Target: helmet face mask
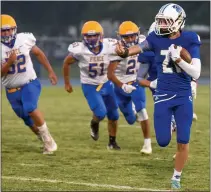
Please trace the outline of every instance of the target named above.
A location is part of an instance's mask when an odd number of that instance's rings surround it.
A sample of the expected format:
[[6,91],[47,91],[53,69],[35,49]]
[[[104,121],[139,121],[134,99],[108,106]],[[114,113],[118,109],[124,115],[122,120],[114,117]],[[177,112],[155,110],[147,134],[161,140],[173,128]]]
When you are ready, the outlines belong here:
[[120,35],[121,41],[125,47],[129,47],[128,48],[137,44],[138,44],[139,40],[139,33],[134,33],[132,34],[124,35]]
[[178,5],[170,3],[171,4],[169,4],[162,6],[155,18],[155,33],[158,35],[168,35],[179,31],[184,28],[185,21],[186,17],[186,15],[183,9]]
[[99,33],[95,33],[93,34],[83,34],[83,41],[86,46],[92,49],[92,48],[96,48],[96,47],[100,46],[100,45],[102,42],[102,38],[103,38],[101,34]]
[[10,44],[12,40],[15,40],[17,35],[17,26],[15,21],[14,18],[9,15],[1,15],[1,42],[6,44]]
[[8,44],[14,39],[16,39],[17,33],[17,28],[15,27],[16,28],[1,29],[1,42],[7,44]]
[[125,47],[130,47],[139,43],[139,39],[140,31],[138,26],[134,23],[130,21],[125,21],[119,26],[118,35],[121,41]]
[[90,49],[92,49],[101,46],[103,41],[103,29],[101,25],[98,22],[94,21],[89,21],[85,23],[82,28],[81,33],[83,39],[83,43]]

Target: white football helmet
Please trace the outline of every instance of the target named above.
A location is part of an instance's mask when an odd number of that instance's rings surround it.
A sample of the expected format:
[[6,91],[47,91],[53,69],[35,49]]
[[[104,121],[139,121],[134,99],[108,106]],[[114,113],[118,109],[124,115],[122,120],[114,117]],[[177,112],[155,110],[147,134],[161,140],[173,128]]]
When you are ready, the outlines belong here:
[[158,35],[167,35],[180,30],[184,28],[186,16],[186,14],[182,7],[176,4],[170,3],[161,7],[161,8],[155,18],[155,24],[156,22],[155,29],[155,33]]
[[154,22],[153,22],[150,27],[148,31],[148,36],[151,32],[155,31],[155,27],[156,23]]

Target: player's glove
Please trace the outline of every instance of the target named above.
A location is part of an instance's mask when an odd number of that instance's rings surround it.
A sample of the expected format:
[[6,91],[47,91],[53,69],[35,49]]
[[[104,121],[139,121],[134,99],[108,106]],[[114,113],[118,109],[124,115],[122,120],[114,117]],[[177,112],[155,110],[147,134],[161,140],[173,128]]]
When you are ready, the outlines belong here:
[[131,85],[123,84],[121,88],[122,88],[125,93],[130,93],[134,90],[136,90],[136,87],[135,87]]
[[197,91],[197,85],[196,81],[191,81],[191,85],[192,95],[194,99],[196,99]]
[[118,41],[116,47],[115,52],[116,50],[117,55],[118,55],[123,58],[129,57],[128,56],[129,52],[128,48],[124,47],[121,43],[121,42]]
[[182,47],[180,46],[176,46],[176,49],[174,44],[172,44],[169,48],[169,53],[172,60],[175,61],[180,58],[181,58],[180,53],[182,49]]
[[150,88],[155,89],[157,88],[157,79],[156,79],[150,82]]

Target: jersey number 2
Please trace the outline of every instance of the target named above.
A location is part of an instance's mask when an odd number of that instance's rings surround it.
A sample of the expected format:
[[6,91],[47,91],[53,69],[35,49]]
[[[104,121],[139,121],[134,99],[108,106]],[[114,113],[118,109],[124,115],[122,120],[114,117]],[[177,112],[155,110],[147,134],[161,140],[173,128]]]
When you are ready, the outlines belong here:
[[26,63],[25,56],[23,55],[18,55],[17,58],[17,64],[12,64],[8,72],[8,74],[15,74],[17,70],[17,74],[18,73],[26,72],[25,61]]
[[128,66],[126,71],[126,75],[130,75],[135,73],[136,61],[137,60],[133,59],[128,61]]
[[164,58],[162,65],[163,71],[163,73],[181,73],[181,69],[175,64],[174,63],[171,59],[169,55],[168,54],[168,50],[161,50],[160,55],[165,56],[165,60]]

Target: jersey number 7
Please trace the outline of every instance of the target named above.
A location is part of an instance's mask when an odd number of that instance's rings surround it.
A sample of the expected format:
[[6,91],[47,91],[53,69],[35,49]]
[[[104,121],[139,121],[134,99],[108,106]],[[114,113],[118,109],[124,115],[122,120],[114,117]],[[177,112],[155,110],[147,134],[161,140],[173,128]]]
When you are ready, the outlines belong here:
[[180,73],[182,72],[180,68],[176,65],[174,63],[170,57],[168,53],[170,51],[166,50],[161,50],[160,55],[165,56],[165,60],[164,58],[162,65],[163,71],[163,73]]

